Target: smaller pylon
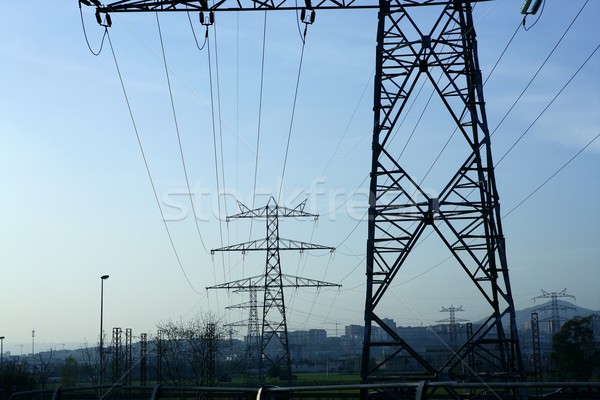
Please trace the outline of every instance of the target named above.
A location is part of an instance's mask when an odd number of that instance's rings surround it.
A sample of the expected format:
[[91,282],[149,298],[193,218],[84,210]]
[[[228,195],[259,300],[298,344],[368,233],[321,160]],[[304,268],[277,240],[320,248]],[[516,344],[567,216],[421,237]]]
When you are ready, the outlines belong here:
[[[215,289],[222,289],[233,290],[236,292],[242,292],[247,291],[255,294],[258,290],[267,291],[268,287],[265,281],[265,276],[255,276],[217,285],[205,288],[208,290]],[[263,371],[265,359],[273,364],[265,346],[264,345],[258,346],[261,342],[264,343],[264,328],[262,336],[249,336],[248,349],[249,355],[248,360],[250,365],[259,365],[259,379],[264,380]],[[279,278],[281,291],[284,288],[293,288],[310,287],[314,288],[335,287],[341,287],[341,285],[333,283],[283,274],[280,274]],[[290,374],[291,372],[291,364],[289,360],[289,349],[286,345],[287,355],[287,359],[290,364]],[[287,343],[287,328],[284,332],[285,337],[280,339]],[[230,306],[230,308],[237,308],[242,306]],[[254,341],[255,337],[259,339],[257,342]],[[256,344],[258,351],[254,351]],[[258,364],[256,364],[256,357],[258,357]],[[253,329],[250,325],[249,331]],[[253,320],[249,323],[253,324]]]
[[259,364],[260,356],[260,322],[258,318],[258,313],[257,288],[252,287],[248,289],[241,289],[234,291],[237,293],[248,292],[250,296],[250,300],[245,303],[229,306],[225,309],[249,309],[249,316],[247,321],[242,321],[235,323],[229,325],[231,326],[242,326],[247,327],[247,334],[245,342],[246,346],[245,356],[246,372],[245,378],[251,379],[251,371],[255,370]]
[[448,312],[450,317],[436,322],[449,323],[449,340],[448,344],[450,348],[454,350],[458,347],[457,329],[456,328],[457,322],[468,322],[468,320],[456,318],[455,313],[465,311],[461,306],[457,308],[452,305],[448,308],[444,307],[439,311],[442,312]]
[[112,340],[113,350],[113,383],[118,383],[120,378],[121,370],[121,352],[122,346],[121,342],[122,334],[122,329],[119,327],[114,327],[113,330]]
[[570,298],[575,300],[575,296],[566,293],[566,288],[559,292],[547,292],[542,289],[542,295],[533,298],[534,302],[537,299],[551,299],[551,304],[546,306],[534,309],[537,312],[542,311],[544,312],[551,311],[551,316],[541,320],[547,322],[548,332],[554,335],[559,332],[561,326],[561,322],[567,319],[560,316],[560,312],[571,311],[576,311],[575,307],[558,304],[558,298]]
[[[261,334],[261,356],[259,360],[259,382],[263,382],[267,372],[271,375],[286,379],[291,382],[291,366],[287,327],[286,310],[283,289],[288,283],[284,284],[280,260],[280,251],[296,250],[302,252],[309,250],[324,250],[335,251],[332,247],[282,238],[279,234],[279,218],[304,218],[309,217],[317,219],[318,215],[308,213],[304,211],[306,200],[302,202],[293,208],[279,206],[272,196],[266,206],[253,209],[247,207],[238,201],[240,213],[227,217],[227,220],[248,218],[253,219],[265,219],[267,235],[265,238],[237,244],[211,250],[212,255],[216,252],[237,251],[244,253],[248,251],[266,251],[265,273],[261,277],[247,278],[263,280],[248,286],[235,287],[238,289],[254,287],[264,292],[262,308],[263,312]],[[309,279],[296,277],[284,276],[295,281],[294,287],[307,287],[309,281],[318,282]]]
[[132,375],[131,373],[133,357],[132,352],[132,342],[133,336],[131,328],[126,328],[125,333],[125,383],[130,386],[132,382]]
[[141,333],[140,336],[140,385],[145,386],[147,382],[147,360],[148,350],[147,333]]

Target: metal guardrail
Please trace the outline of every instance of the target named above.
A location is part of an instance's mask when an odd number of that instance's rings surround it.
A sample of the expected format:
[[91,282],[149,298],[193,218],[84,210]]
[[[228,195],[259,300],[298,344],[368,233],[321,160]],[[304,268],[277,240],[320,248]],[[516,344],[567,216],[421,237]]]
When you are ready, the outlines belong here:
[[535,382],[487,383],[435,382],[422,381],[396,383],[285,387],[269,386],[252,388],[244,387],[204,387],[182,386],[133,386],[111,385],[47,389],[16,392],[10,396],[9,400],[148,400],[172,399],[183,400],[218,399],[249,400],[336,399],[417,400],[443,400],[447,399],[458,400],[547,400],[558,399],[581,400],[600,400],[600,382]]

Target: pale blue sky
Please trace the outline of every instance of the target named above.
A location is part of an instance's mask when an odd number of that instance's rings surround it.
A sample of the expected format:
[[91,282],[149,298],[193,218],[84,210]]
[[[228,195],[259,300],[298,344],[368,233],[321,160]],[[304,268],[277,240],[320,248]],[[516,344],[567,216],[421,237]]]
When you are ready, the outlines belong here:
[[[247,318],[244,312],[225,313],[224,307],[245,301],[242,295],[206,292],[203,287],[263,272],[264,254],[212,256],[203,249],[195,228],[185,184],[154,14],[114,14],[110,33],[136,123],[167,220],[186,273],[197,294],[187,282],[173,254],[143,164],[108,43],[97,58],[87,50],[76,2],[34,2],[5,4],[0,19],[0,65],[0,124],[3,201],[0,234],[0,335],[6,336],[4,349],[17,354],[30,351],[32,329],[36,330],[37,351],[64,344],[96,343],[99,327],[100,275],[111,274],[105,285],[105,330],[118,326],[152,334],[157,321],[213,310],[231,322]],[[369,172],[376,14],[372,11],[320,12],[309,29],[282,197],[288,207],[308,197],[307,211],[322,214],[318,223],[282,220],[280,236],[340,247],[333,257],[323,252],[283,255],[283,272],[344,284],[342,289],[286,291],[290,329],[324,328],[334,335],[336,324],[360,324],[363,318],[366,222],[358,222],[364,216]],[[222,243],[217,215],[238,213],[234,197],[247,204],[252,203],[258,119],[263,13],[217,14],[217,34],[224,170],[217,125],[219,189],[228,194],[218,213],[207,53],[196,49],[185,13],[160,15],[177,117],[192,190],[197,201],[200,229],[207,249],[248,240],[251,228],[247,220],[222,223]],[[582,307],[600,310],[600,138],[553,179],[503,221],[515,305],[526,308],[540,292],[567,289]],[[503,213],[510,211],[600,132],[600,56],[597,52],[548,110],[495,169]],[[294,12],[268,14],[256,205],[263,205],[271,194],[278,195],[301,45]],[[417,253],[420,267],[398,274],[388,315],[400,325],[428,324],[447,317],[439,308],[464,305],[460,318],[476,320],[484,314],[478,297],[446,262],[416,279],[449,255],[432,242]],[[591,0],[516,107],[492,137],[494,159],[500,159],[598,45],[600,2]],[[495,128],[585,2],[578,0],[567,6],[548,2],[538,23],[527,32],[521,29],[484,89],[490,128]],[[519,2],[497,1],[479,5],[475,11],[481,66],[486,78],[520,21]],[[444,143],[431,135],[440,116],[433,109],[420,123],[402,161],[416,176],[423,175]],[[456,161],[448,150],[425,185],[435,191]],[[396,140],[405,142],[430,93],[425,89]],[[90,8],[83,11],[92,48],[97,49],[102,35]],[[265,236],[263,220],[252,225],[252,238]],[[193,15],[197,35],[204,34]],[[213,87],[216,91],[216,71],[213,67]]]

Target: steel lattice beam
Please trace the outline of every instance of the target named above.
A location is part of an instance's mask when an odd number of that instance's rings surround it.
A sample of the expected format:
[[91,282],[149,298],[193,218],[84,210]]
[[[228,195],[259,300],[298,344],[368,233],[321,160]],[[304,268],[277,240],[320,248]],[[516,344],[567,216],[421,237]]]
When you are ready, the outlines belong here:
[[[428,32],[416,24],[409,8],[389,8],[382,0],[379,15],[375,89],[373,152],[370,188],[367,254],[367,290],[362,371],[363,382],[403,375],[433,379],[446,376],[457,376],[460,364],[474,356],[479,366],[466,375],[477,375],[482,369],[507,378],[520,378],[522,371],[512,296],[509,281],[489,137],[482,90],[471,4],[463,1],[447,1],[435,9],[437,18]],[[490,316],[441,366],[436,365],[414,349],[385,323],[378,310],[392,282],[407,261],[415,246],[423,240],[425,231],[436,233],[458,269],[466,274],[489,309]],[[436,112],[446,114],[464,140],[465,156],[457,171],[437,197],[432,197],[400,163],[392,143],[399,119],[404,113],[418,83],[424,82],[431,87],[440,107]],[[383,347],[388,356],[373,367],[368,364],[374,346]],[[389,341],[375,343],[372,339],[372,327],[377,327],[388,333]],[[404,354],[413,359],[412,367],[401,367],[394,363]],[[502,319],[509,321],[507,331]]]
[[[379,9],[381,1],[377,0],[318,0],[314,1],[280,0],[222,0],[209,2],[205,0],[185,1],[161,0],[122,0],[103,5],[96,4],[98,11],[102,13],[125,12],[175,12],[240,11],[294,10],[308,9],[317,10],[364,9]],[[442,5],[448,2],[443,0],[393,0],[385,3],[390,3],[390,7],[411,7],[427,5]],[[83,4],[96,2],[89,0],[79,0]],[[471,0],[471,2],[488,1],[492,0]]]

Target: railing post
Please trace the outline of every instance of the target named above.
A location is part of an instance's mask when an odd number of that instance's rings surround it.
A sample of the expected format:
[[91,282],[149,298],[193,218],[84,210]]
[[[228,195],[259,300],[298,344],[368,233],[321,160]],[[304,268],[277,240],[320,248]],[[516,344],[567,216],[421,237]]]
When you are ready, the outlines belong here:
[[154,386],[150,400],[158,400],[160,396],[159,397],[159,392],[161,388],[161,384]]
[[60,385],[59,387],[54,390],[52,396],[51,400],[58,400],[60,399],[60,395],[62,388]]
[[420,381],[418,385],[415,397],[415,400],[422,400],[426,399],[427,385],[428,381]]

